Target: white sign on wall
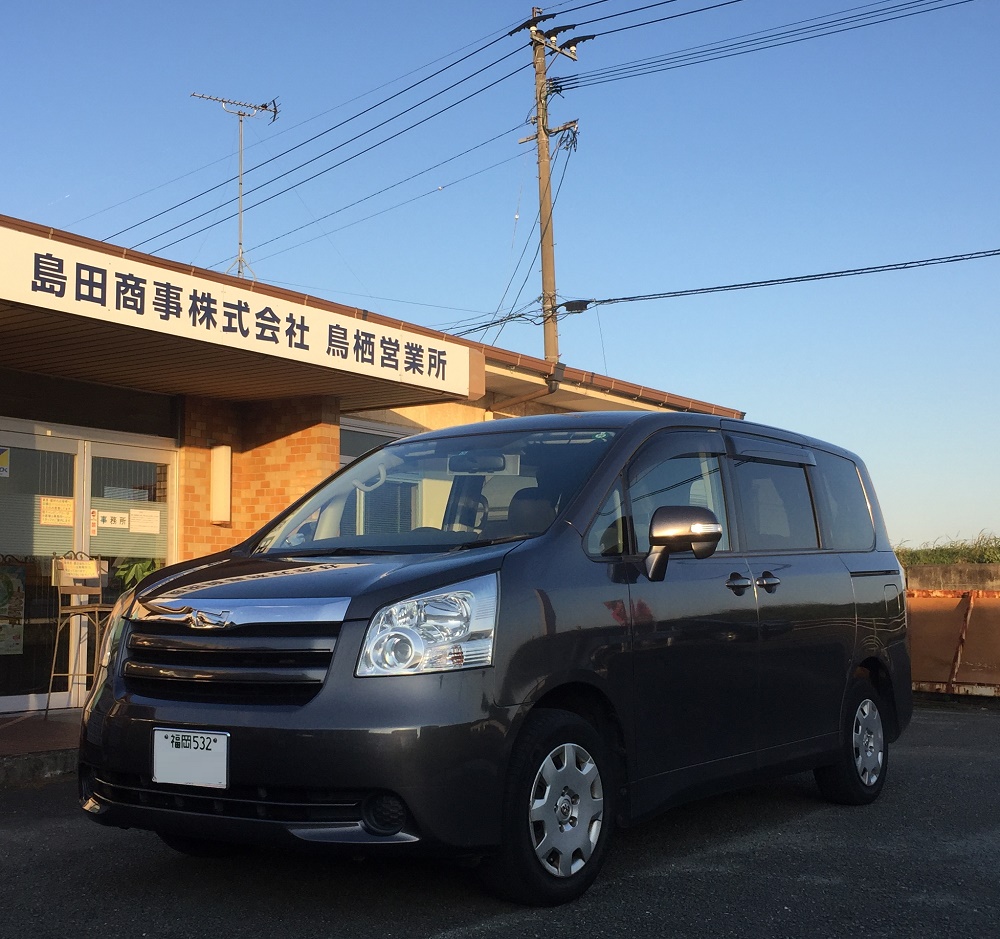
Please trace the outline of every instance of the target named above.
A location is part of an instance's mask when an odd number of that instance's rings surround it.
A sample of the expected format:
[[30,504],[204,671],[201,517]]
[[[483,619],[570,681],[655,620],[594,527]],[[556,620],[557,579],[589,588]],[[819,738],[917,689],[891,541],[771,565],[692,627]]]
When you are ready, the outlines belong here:
[[153,332],[211,343],[460,396],[469,395],[470,350],[461,344],[336,313],[313,306],[268,295],[255,284],[236,286],[21,232],[0,228],[0,294],[4,299]]

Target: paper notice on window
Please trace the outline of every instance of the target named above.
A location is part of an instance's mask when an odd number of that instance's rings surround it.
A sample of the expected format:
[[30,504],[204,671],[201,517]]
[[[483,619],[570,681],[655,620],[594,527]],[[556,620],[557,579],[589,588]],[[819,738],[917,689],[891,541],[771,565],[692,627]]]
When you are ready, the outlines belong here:
[[161,534],[161,514],[158,510],[132,509],[129,513],[129,533],[148,534]]
[[17,625],[0,622],[0,655],[19,655],[23,653],[24,644],[23,639],[23,625]]
[[59,526],[72,527],[73,521],[74,502],[72,498],[67,498],[48,496],[40,496],[39,524],[43,526]]

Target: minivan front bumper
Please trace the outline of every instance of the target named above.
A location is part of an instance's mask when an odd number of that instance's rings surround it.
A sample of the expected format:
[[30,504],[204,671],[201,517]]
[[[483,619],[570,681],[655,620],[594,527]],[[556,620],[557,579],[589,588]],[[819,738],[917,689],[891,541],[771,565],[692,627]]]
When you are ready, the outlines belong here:
[[[499,818],[513,710],[494,707],[491,668],[399,677],[355,678],[350,659],[335,660],[329,679],[317,697],[304,706],[287,706],[159,701],[113,691],[109,681],[85,710],[80,749],[80,797],[83,808],[98,823],[240,842],[318,842],[358,846],[472,852],[501,843]],[[229,735],[227,785],[221,789],[153,782],[153,730],[158,727],[196,732],[221,731]]]

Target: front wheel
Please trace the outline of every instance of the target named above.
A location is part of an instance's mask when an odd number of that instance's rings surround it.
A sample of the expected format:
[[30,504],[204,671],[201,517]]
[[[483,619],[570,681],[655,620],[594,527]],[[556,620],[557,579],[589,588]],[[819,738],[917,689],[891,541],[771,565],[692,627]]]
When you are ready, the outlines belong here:
[[857,680],[850,689],[845,703],[844,726],[842,730],[841,753],[836,763],[815,769],[814,775],[822,794],[831,801],[843,804],[861,805],[873,802],[881,792],[888,769],[889,747],[883,723],[884,708],[879,694],[868,680]]
[[606,743],[592,725],[573,712],[543,709],[529,716],[513,751],[503,804],[503,842],[499,854],[485,860],[480,868],[488,887],[503,898],[537,906],[557,905],[582,896],[597,876],[610,843],[614,822],[615,772]]

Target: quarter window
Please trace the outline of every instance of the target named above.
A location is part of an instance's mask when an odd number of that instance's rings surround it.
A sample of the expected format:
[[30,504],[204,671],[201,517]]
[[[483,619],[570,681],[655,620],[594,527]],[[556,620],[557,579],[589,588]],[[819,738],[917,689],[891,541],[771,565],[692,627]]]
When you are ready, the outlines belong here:
[[833,454],[816,451],[816,468],[812,472],[823,548],[840,551],[869,551],[874,543],[875,533],[868,503],[856,466],[851,460]]

